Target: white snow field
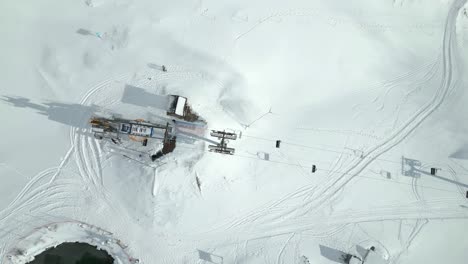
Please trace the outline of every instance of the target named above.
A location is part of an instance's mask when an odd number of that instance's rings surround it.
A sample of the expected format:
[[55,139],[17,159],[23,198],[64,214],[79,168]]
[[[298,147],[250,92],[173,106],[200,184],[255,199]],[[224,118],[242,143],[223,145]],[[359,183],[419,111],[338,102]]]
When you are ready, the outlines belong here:
[[[356,255],[356,246],[375,247],[381,263],[404,264],[467,263],[468,255],[468,88],[466,64],[468,57],[468,6],[465,0],[350,0],[346,1],[308,0],[271,1],[265,0],[188,0],[172,1],[150,0],[35,0],[0,1],[0,125],[0,263],[25,263],[44,250],[64,242],[82,241],[104,248],[121,264],[136,263],[274,263],[278,264],[335,263],[321,252],[323,246]],[[109,142],[95,139],[90,132],[89,118],[94,115],[118,114],[125,118],[157,121],[165,117],[164,107],[156,101],[169,93],[184,96],[195,111],[207,122],[206,131],[197,130],[208,139],[210,129],[234,130],[242,136],[228,145],[235,148],[234,156],[208,152],[208,142],[197,138],[178,141],[175,151],[154,162],[132,158],[139,156]],[[122,97],[129,87],[140,92],[127,103]],[[430,175],[430,168],[438,168],[437,175]],[[281,140],[280,148],[275,147],[276,140]]]

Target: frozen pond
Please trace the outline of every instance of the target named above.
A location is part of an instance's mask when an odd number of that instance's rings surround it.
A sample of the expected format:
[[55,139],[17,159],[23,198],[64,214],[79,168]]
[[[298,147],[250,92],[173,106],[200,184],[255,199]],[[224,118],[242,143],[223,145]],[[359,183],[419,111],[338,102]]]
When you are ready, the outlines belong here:
[[95,247],[85,243],[63,243],[54,248],[51,248],[43,252],[39,255],[30,263],[33,264],[86,264],[84,263],[93,264],[110,264],[114,263],[114,259],[104,250],[99,250]]

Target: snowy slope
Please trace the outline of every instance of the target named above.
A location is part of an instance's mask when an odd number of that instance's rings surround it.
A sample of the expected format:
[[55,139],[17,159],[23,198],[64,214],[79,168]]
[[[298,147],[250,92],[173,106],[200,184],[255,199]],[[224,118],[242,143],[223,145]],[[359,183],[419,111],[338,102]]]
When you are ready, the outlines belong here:
[[[67,241],[81,241],[99,245],[113,254],[119,263],[131,263],[133,258],[145,263],[303,263],[334,263],[320,254],[319,245],[354,253],[356,245],[375,246],[385,263],[464,263],[468,241],[459,231],[468,228],[468,206],[465,194],[468,189],[467,85],[465,65],[468,52],[468,18],[466,1],[355,0],[347,1],[202,1],[184,0],[175,2],[116,0],[63,1],[47,0],[37,2],[20,0],[0,3],[0,31],[5,40],[0,43],[0,97],[0,113],[3,126],[0,142],[0,258],[2,263],[22,263],[46,248]],[[203,140],[180,140],[175,151],[158,162],[143,164],[127,157],[137,156],[92,138],[87,120],[93,115],[119,114],[126,118],[140,118],[156,121],[166,118],[163,104],[146,104],[149,98],[160,98],[170,93],[186,96],[194,110],[206,120],[208,129],[229,129],[242,133],[242,137],[229,143],[237,150],[233,156],[209,153]],[[123,100],[126,87],[136,87],[148,96]],[[440,168],[435,178],[429,174],[431,167]],[[275,148],[275,140],[282,140],[281,148]],[[319,169],[311,174],[312,164]]]

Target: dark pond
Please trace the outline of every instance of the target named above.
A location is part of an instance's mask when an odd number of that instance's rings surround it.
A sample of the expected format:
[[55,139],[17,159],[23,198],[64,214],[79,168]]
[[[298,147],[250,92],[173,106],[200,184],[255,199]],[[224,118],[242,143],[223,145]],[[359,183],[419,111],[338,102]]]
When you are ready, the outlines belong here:
[[37,256],[35,258],[32,262],[29,262],[29,264],[113,264],[114,260],[107,252],[103,250],[99,250],[95,247],[85,243],[64,243],[59,245],[55,248],[51,248],[43,252]]

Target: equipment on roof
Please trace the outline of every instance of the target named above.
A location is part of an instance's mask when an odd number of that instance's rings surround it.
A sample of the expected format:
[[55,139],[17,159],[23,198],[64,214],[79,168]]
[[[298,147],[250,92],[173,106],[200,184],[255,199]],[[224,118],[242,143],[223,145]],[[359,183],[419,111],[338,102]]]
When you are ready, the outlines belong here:
[[276,148],[280,148],[280,146],[281,140],[277,140],[276,143]]
[[170,95],[170,101],[169,106],[167,111],[167,115],[174,116],[179,118],[184,119],[185,116],[187,111],[187,99],[188,98],[177,95]]
[[173,137],[173,127],[168,124],[170,123],[163,124],[153,123],[142,120],[130,120],[117,118],[113,117],[109,118],[97,117],[92,117],[90,121],[95,138],[100,139],[109,138],[115,144],[120,144],[122,139],[126,139],[141,142],[143,146],[147,146],[149,138],[161,139],[164,143]]

